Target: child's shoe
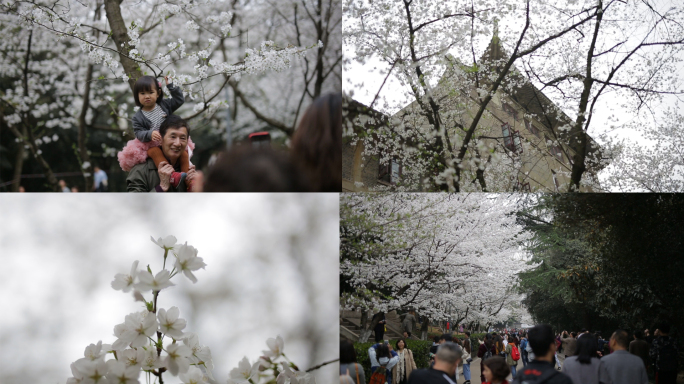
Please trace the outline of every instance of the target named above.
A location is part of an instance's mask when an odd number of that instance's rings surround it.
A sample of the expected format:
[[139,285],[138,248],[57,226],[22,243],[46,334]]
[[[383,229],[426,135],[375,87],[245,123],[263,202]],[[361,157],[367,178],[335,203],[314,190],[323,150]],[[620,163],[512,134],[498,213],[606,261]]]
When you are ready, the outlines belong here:
[[182,181],[186,179],[187,174],[184,172],[181,173],[177,172],[173,172],[170,179],[170,184],[175,188],[177,188]]

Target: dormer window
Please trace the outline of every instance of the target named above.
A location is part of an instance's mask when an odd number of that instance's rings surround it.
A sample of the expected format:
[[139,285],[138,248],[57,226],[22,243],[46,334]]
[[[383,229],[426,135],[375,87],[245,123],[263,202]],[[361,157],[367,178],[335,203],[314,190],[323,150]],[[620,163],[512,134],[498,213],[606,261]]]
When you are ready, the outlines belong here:
[[563,162],[563,157],[561,148],[557,145],[552,145],[551,149],[551,153],[561,162]]
[[514,119],[517,119],[517,111],[511,105],[504,103],[502,103],[502,107],[503,111]]
[[528,131],[535,135],[536,137],[541,138],[541,133],[529,120],[525,119],[525,125]]
[[550,140],[548,136],[545,135],[545,140],[549,149],[549,151],[558,161],[563,162],[564,162],[563,156],[562,154],[562,150],[559,145]]

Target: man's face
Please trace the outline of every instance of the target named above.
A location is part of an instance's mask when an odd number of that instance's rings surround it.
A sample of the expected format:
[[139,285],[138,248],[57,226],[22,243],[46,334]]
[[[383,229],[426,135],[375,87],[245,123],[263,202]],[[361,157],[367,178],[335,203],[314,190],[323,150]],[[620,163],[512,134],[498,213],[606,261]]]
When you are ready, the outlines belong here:
[[171,164],[175,164],[182,152],[186,150],[188,142],[187,128],[182,127],[180,128],[169,128],[166,133],[162,138],[162,150],[165,156],[170,162]]

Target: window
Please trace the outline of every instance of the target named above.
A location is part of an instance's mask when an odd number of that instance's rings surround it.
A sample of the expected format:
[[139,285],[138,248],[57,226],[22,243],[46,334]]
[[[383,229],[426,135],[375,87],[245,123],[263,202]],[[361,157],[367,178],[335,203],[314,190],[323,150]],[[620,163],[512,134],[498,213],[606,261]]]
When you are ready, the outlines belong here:
[[513,107],[508,104],[504,103],[502,103],[502,110],[507,114],[515,119],[517,118],[517,111]]
[[394,184],[398,183],[401,177],[402,166],[397,159],[392,159],[388,164],[384,165],[380,165],[378,176],[378,179],[386,183]]
[[522,153],[523,151],[521,138],[519,132],[515,130],[512,130],[510,124],[506,123],[502,125],[502,131],[504,142],[505,147],[512,152],[517,153]]
[[541,133],[529,120],[525,119],[525,123],[526,127],[528,130],[529,131],[536,136],[536,137],[541,138]]
[[550,140],[548,136],[544,136],[548,147],[551,154],[556,157],[556,159],[562,162],[564,161],[562,153],[562,151],[559,145]]
[[556,156],[559,161],[563,162],[563,157],[561,148],[557,145],[552,145],[551,149],[551,153],[555,156]]

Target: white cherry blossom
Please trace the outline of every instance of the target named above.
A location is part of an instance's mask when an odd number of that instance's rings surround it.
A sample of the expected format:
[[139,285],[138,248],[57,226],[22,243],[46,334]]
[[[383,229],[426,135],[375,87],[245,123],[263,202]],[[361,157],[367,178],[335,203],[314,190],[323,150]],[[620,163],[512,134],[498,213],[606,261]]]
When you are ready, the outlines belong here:
[[133,262],[131,269],[130,274],[126,275],[127,274],[116,274],[114,279],[111,283],[112,288],[116,290],[120,290],[124,292],[129,292],[132,288],[134,284],[135,279],[137,275],[137,269],[139,261],[137,260]]
[[86,384],[95,384],[106,383],[107,381],[105,377],[108,371],[108,367],[106,363],[103,359],[92,361],[85,359],[81,359],[75,363],[75,368],[79,371],[83,378],[79,383]]
[[144,357],[142,365],[142,370],[151,371],[165,366],[157,354],[157,350],[153,348],[149,348],[144,351]]
[[145,361],[145,351],[142,347],[135,349],[128,349],[121,351],[118,357],[120,361],[124,362],[127,367],[137,367],[139,370]]
[[140,368],[137,366],[127,366],[124,362],[115,360],[108,360],[107,363],[109,370],[107,374],[107,378],[110,384],[139,384],[138,378],[140,373]]
[[203,269],[206,265],[201,257],[197,257],[198,252],[193,246],[188,246],[187,242],[173,250],[176,257],[175,267],[178,271],[182,271],[184,275],[194,283],[196,284],[197,280],[192,272],[201,268]]
[[187,346],[177,343],[173,343],[166,346],[165,350],[167,353],[165,360],[165,365],[172,375],[177,376],[178,374],[187,372],[190,366],[190,362],[189,358],[193,352]]
[[275,339],[270,337],[267,341],[267,345],[269,348],[269,350],[264,350],[263,353],[266,356],[272,358],[276,358],[280,356],[283,352],[284,344],[284,340],[279,334]]
[[229,379],[228,380],[228,384],[247,384],[251,382],[249,381],[258,374],[260,365],[259,361],[253,364],[250,363],[246,356],[239,362],[238,367],[231,370]]
[[198,367],[191,366],[186,373],[182,373],[178,376],[184,384],[196,384],[207,383],[202,372]]
[[85,358],[92,361],[96,360],[104,356],[106,352],[107,351],[103,351],[102,346],[102,341],[98,341],[98,343],[96,344],[91,344],[85,349],[84,354]]
[[154,277],[149,271],[139,271],[138,276],[139,282],[135,284],[135,288],[142,292],[151,291],[159,291],[163,289],[175,285],[170,282],[170,272],[165,269],[157,273]]
[[183,340],[184,344],[190,348],[192,352],[190,359],[193,364],[204,365],[207,372],[207,376],[213,379],[212,372],[214,368],[210,349],[209,347],[200,345],[198,336],[194,333],[188,332],[190,333],[186,333]]
[[179,318],[180,312],[178,308],[174,306],[167,311],[162,308],[158,310],[157,317],[159,321],[160,330],[166,335],[171,337],[175,339],[180,339],[184,336],[182,331],[186,326],[186,320]]
[[151,240],[161,248],[165,250],[172,250],[176,244],[177,240],[175,236],[169,235],[162,239],[160,236],[156,241],[152,236],[150,236]]
[[308,373],[299,371],[292,371],[287,365],[283,365],[283,370],[278,376],[277,380],[277,384],[315,384],[315,378]]
[[152,313],[146,310],[134,313],[133,313],[126,316],[123,329],[120,325],[115,327],[115,335],[119,333],[119,339],[111,346],[116,350],[120,350],[129,345],[133,348],[137,348],[143,346],[148,342],[148,338],[154,335],[158,327],[156,316]]

